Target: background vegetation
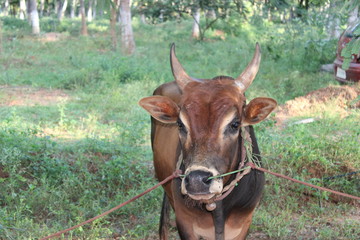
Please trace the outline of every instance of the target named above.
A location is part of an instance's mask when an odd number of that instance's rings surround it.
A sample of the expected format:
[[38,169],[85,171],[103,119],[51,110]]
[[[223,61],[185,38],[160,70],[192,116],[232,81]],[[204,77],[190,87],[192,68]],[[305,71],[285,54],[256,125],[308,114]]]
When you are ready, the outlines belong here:
[[[261,95],[274,98],[281,104],[318,89],[337,86],[332,74],[319,71],[321,65],[334,61],[337,39],[329,37],[328,22],[322,21],[330,10],[341,12],[343,5],[331,10],[327,1],[266,1],[273,18],[254,14],[256,1],[243,1],[246,5],[242,15],[234,12],[218,19],[205,33],[201,41],[191,38],[193,23],[191,16],[184,13],[180,18],[171,11],[160,20],[154,11],[145,12],[148,24],[141,23],[141,11],[132,19],[137,50],[129,57],[114,48],[107,15],[87,23],[89,37],[80,36],[81,20],[65,18],[60,21],[50,15],[40,19],[41,33],[37,36],[31,35],[31,27],[26,21],[13,16],[1,17],[0,68],[0,239],[37,239],[81,222],[115,206],[156,183],[153,174],[149,135],[150,130],[149,117],[136,103],[140,98],[151,95],[155,87],[172,79],[169,63],[169,45],[174,41],[177,45],[177,54],[187,71],[194,77],[209,78],[218,75],[238,76],[252,57],[256,41],[262,46],[262,63],[257,77],[247,93],[248,100]],[[360,195],[359,177],[355,175],[329,180],[325,178],[360,169],[360,149],[359,108],[354,108],[355,102],[346,102],[342,112],[336,111],[335,102],[329,101],[315,109],[303,108],[301,116],[289,116],[286,123],[279,125],[274,115],[256,127],[258,139],[264,158],[265,167],[290,176],[351,194]],[[359,221],[359,203],[267,176],[267,185],[261,205],[255,215],[250,234],[250,239],[356,239],[360,236]],[[159,189],[110,215],[69,233],[65,238],[102,239],[156,239],[162,191]],[[302,8],[302,12],[282,20],[281,11]],[[338,15],[340,29],[346,27],[348,15],[344,13]],[[298,120],[311,117],[317,119],[312,124],[295,124]],[[139,9],[141,1],[134,1],[134,12]],[[274,3],[289,3],[282,8]]]

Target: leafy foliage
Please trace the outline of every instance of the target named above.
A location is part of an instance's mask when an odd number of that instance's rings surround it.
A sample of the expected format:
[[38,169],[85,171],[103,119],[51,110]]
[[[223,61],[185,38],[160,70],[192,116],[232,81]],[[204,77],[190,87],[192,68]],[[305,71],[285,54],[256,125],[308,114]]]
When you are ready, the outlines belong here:
[[344,59],[342,67],[346,70],[349,68],[350,64],[353,60],[355,58],[359,58],[360,52],[360,27],[358,27],[354,30],[352,38],[350,42],[346,44],[346,46],[342,49],[341,54],[341,55]]

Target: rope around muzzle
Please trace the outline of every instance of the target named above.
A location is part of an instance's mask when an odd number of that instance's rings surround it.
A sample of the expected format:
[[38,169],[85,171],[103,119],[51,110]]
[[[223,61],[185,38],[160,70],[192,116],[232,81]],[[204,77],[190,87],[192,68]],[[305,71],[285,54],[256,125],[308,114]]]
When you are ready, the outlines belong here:
[[[227,197],[233,190],[240,180],[252,170],[251,166],[245,166],[245,161],[247,157],[248,161],[256,165],[253,160],[252,155],[252,143],[250,135],[248,131],[243,127],[241,129],[241,160],[237,170],[229,172],[223,174],[210,177],[207,179],[209,180],[217,178],[221,178],[225,176],[231,175],[236,173],[235,178],[227,185],[222,189],[221,193],[217,194],[211,199],[206,201],[206,209],[209,211],[213,211],[216,207],[216,202],[220,201]],[[180,170],[181,165],[183,157],[181,152],[175,169]],[[181,178],[186,177],[186,175],[180,175]]]

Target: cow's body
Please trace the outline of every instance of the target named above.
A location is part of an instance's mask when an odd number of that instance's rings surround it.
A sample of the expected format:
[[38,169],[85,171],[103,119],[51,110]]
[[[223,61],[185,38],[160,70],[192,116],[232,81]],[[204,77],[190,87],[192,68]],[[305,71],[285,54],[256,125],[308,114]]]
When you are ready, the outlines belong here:
[[[226,173],[237,169],[244,153],[243,142],[240,132],[240,123],[249,133],[252,144],[252,151],[255,158],[259,159],[259,151],[252,126],[266,117],[277,104],[274,100],[264,98],[253,101],[245,109],[245,97],[238,88],[243,87],[242,82],[234,84],[238,80],[227,77],[217,77],[211,80],[199,80],[184,82],[178,78],[188,78],[172,51],[172,67],[176,81],[164,84],[157,88],[153,94],[157,96],[141,99],[140,104],[153,115],[151,136],[156,176],[160,182],[170,175],[179,167],[186,175],[183,179],[178,178],[164,186],[166,197],[175,211],[177,226],[181,239],[191,240],[206,239],[232,239],[237,240],[245,238],[249,228],[254,210],[260,199],[264,183],[264,173],[252,170],[239,181],[237,186],[222,200],[214,200],[223,193],[222,190],[234,179],[234,175],[208,180],[211,177]],[[215,209],[208,210],[208,204],[216,203]],[[254,79],[251,68],[246,76]],[[166,234],[160,233],[162,239],[167,239]]]

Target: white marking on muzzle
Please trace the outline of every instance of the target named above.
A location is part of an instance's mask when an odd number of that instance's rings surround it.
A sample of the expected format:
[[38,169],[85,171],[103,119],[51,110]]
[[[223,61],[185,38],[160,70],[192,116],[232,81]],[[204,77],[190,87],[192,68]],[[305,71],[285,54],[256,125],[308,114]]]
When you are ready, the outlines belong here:
[[[196,195],[192,194],[188,194],[185,184],[185,179],[186,178],[182,179],[181,188],[181,192],[183,195],[187,195],[191,198],[195,200],[208,200],[221,193],[223,188],[223,182],[222,178],[213,178],[209,188],[209,193],[207,194],[200,194]],[[209,168],[202,166],[197,165],[193,165],[186,169],[185,174],[186,175],[194,171],[200,171],[209,172],[213,174],[213,176],[215,176],[219,175],[219,172],[213,168]]]

